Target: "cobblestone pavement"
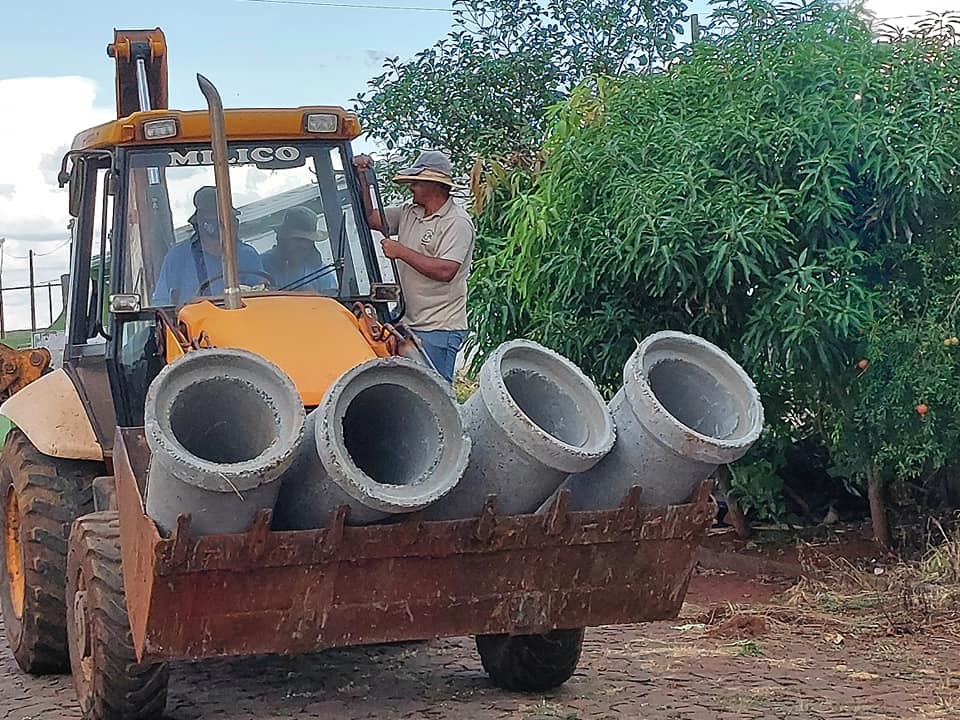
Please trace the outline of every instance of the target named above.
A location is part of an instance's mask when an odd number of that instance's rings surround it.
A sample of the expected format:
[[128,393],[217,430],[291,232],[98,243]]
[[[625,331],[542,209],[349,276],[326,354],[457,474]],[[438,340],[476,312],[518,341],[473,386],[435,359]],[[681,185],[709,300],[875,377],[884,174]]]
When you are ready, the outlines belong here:
[[[791,720],[874,720],[900,718],[960,718],[960,642],[930,635],[898,638],[848,633],[842,639],[822,629],[774,622],[752,642],[715,637],[694,623],[703,609],[687,604],[680,620],[643,626],[607,627],[589,631],[579,671],[562,689],[544,696],[525,696],[490,687],[470,639],[328,651],[299,658],[260,658],[214,661],[174,668],[168,705],[168,720],[319,718],[358,720],[369,718],[455,718],[459,720],[514,718],[519,720],[629,718],[652,720],[731,720],[735,718]],[[20,673],[4,643],[0,652],[0,720],[55,720],[79,718],[69,677],[32,678]]]

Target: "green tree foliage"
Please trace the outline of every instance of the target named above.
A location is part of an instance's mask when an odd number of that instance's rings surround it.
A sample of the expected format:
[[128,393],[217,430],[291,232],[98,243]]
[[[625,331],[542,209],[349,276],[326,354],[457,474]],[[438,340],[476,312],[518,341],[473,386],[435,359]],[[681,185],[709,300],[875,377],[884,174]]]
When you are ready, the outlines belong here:
[[[878,38],[862,15],[826,0],[786,4],[752,0],[719,2],[710,36],[661,74],[629,74],[581,85],[549,114],[550,130],[535,172],[512,160],[487,162],[470,314],[481,354],[509,337],[524,336],[542,341],[577,361],[608,390],[618,386],[623,363],[640,336],[668,327],[700,334],[730,351],[757,380],[771,424],[753,461],[777,464],[784,442],[817,432],[826,439],[838,469],[855,484],[873,473],[884,479],[920,475],[956,453],[960,426],[960,349],[943,341],[956,335],[960,246],[958,189],[960,148],[960,54],[951,18],[933,17],[915,35]],[[866,372],[855,366],[862,357],[870,361]]]
[[684,0],[454,0],[454,27],[448,36],[406,61],[396,57],[386,59],[383,73],[369,81],[369,90],[354,99],[365,133],[399,155],[411,156],[417,148],[430,147],[448,150],[459,168],[467,168],[475,155],[526,149],[542,141],[547,108],[564,98],[571,87],[594,75],[632,72],[661,65],[673,52],[688,3]]

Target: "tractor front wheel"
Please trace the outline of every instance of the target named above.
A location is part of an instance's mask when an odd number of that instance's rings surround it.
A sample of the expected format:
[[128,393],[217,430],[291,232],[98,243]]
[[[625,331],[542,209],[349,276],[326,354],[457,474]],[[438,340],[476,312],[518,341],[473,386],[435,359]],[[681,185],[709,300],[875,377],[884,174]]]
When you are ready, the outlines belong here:
[[92,478],[103,472],[103,463],[55,458],[40,453],[20,429],[12,429],[8,434],[0,458],[0,600],[8,642],[20,667],[29,674],[61,673],[68,669],[64,596],[67,543],[72,521],[92,508]]
[[584,636],[584,628],[556,630],[544,634],[522,635],[478,635],[475,641],[484,668],[495,685],[508,690],[524,692],[543,692],[560,686],[570,678],[575,671],[581,655]]
[[67,627],[72,673],[83,720],[158,720],[162,717],[166,701],[169,672],[167,663],[138,663],[133,646],[123,584],[118,514],[115,510],[89,514],[77,520],[71,533],[67,567]]

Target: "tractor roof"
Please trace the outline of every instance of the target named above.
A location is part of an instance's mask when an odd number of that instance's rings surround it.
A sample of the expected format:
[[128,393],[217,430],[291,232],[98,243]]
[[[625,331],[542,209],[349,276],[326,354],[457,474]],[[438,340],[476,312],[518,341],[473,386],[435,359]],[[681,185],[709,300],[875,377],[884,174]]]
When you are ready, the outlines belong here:
[[[228,109],[224,111],[227,140],[284,140],[307,139],[352,140],[360,134],[359,120],[355,114],[336,106],[304,106],[296,108],[270,109]],[[77,134],[72,145],[72,150],[107,149],[116,146],[135,146],[168,145],[172,143],[209,142],[210,137],[208,112],[204,110],[190,111],[153,110],[145,112],[135,112],[125,117],[90,128]]]

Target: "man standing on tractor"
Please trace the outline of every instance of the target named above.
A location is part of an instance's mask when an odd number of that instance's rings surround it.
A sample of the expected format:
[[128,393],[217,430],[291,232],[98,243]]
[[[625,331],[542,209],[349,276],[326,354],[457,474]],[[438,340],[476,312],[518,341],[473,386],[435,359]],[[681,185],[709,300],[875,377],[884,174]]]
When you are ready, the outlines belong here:
[[412,166],[399,172],[393,181],[409,185],[413,200],[400,206],[383,209],[389,228],[383,229],[379,212],[372,207],[365,171],[372,166],[372,158],[363,154],[353,159],[359,175],[364,206],[370,226],[385,236],[381,242],[384,256],[398,261],[397,269],[406,307],[405,322],[416,334],[433,364],[448,382],[452,382],[456,357],[467,332],[466,302],[467,286],[475,235],[475,227],[468,213],[451,198],[451,190],[455,188],[450,160],[443,152],[423,151]]
[[[223,293],[222,255],[216,193],[216,187],[204,185],[195,192],[193,200],[195,211],[187,221],[195,228],[190,240],[172,246],[165,256],[152,298],[153,305],[179,305],[198,295],[211,295]],[[238,267],[241,283],[253,285],[270,278],[264,273],[259,254],[252,246],[240,242],[238,250]],[[235,217],[239,215],[239,211],[233,209]]]

